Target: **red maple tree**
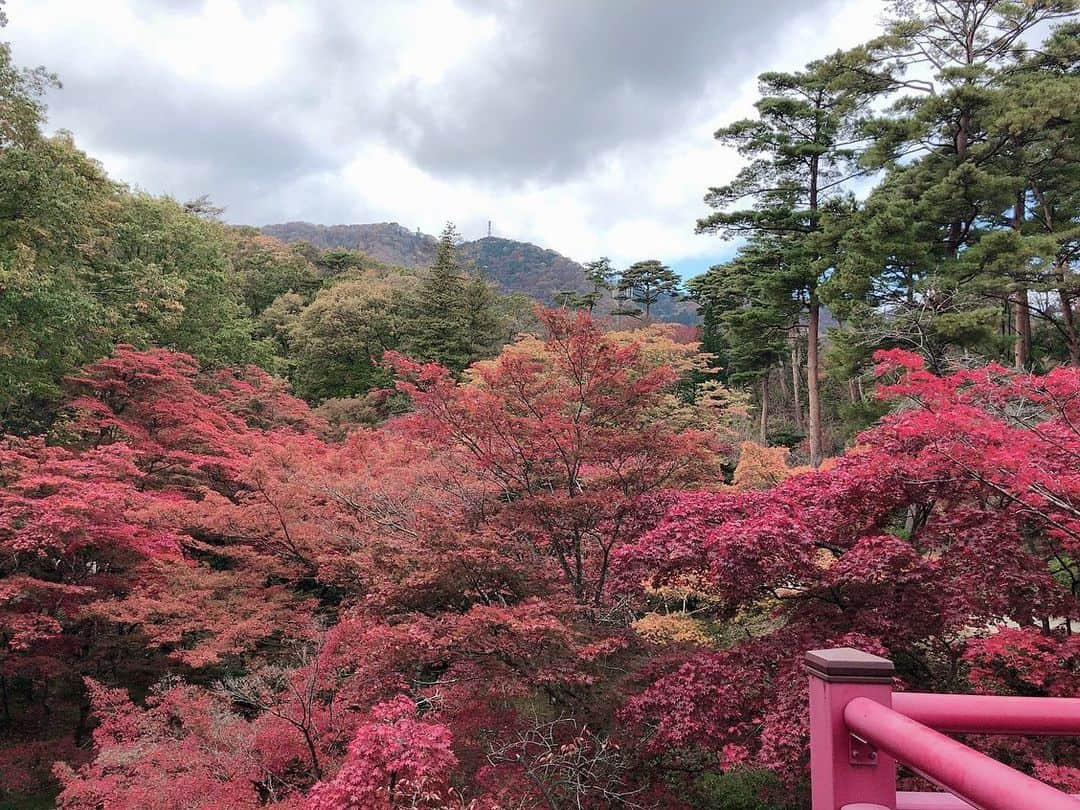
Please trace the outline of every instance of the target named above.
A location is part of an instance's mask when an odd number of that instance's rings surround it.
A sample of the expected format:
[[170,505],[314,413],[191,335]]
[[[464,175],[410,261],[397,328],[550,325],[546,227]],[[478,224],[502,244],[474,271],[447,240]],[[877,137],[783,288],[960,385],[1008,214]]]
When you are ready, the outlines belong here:
[[[1080,570],[1076,563],[1080,532],[1080,375],[1072,368],[1037,377],[991,366],[939,377],[923,370],[921,360],[904,352],[879,354],[879,373],[898,377],[879,394],[898,401],[899,409],[860,437],[858,446],[823,471],[798,475],[765,492],[693,493],[682,495],[655,529],[618,553],[620,583],[630,590],[689,581],[712,597],[708,610],[711,619],[744,624],[748,637],[724,650],[704,650],[628,704],[624,717],[651,729],[649,746],[674,758],[706,749],[719,753],[722,764],[761,763],[793,778],[802,774],[793,764],[806,761],[805,679],[799,667],[804,649],[852,645],[893,657],[905,683],[926,690],[964,691],[971,688],[1039,695],[1076,692],[1077,647],[1069,619],[1078,613]],[[1027,751],[1036,766],[1043,760],[1068,761],[1069,742]],[[1048,779],[1067,784],[1075,775],[1043,768]]]
[[[627,336],[604,334],[585,316],[545,313],[545,338],[521,341],[456,381],[445,369],[390,356],[412,412],[332,442],[323,423],[273,379],[254,369],[206,373],[184,355],[122,348],[71,380],[70,418],[48,439],[6,440],[0,449],[0,680],[9,791],[31,792],[57,759],[62,807],[325,807],[686,806],[695,775],[717,769],[768,767],[797,782],[805,756],[805,689],[799,659],[806,648],[844,643],[891,656],[911,688],[1059,695],[1075,693],[1079,650],[1069,620],[1077,611],[1080,516],[1080,377],[1067,369],[1039,377],[990,367],[935,377],[902,352],[881,355],[882,392],[896,407],[849,452],[820,469],[726,488],[718,470],[728,450],[712,419],[699,419],[672,395],[671,346],[647,351]],[[987,742],[1049,782],[1075,786],[1075,747],[1059,742]]]

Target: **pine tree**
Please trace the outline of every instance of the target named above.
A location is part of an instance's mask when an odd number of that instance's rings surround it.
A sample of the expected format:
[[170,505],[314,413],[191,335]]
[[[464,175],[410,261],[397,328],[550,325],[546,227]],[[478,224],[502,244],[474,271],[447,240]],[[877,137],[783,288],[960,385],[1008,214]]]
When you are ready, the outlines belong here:
[[[1013,363],[1019,369],[1031,364],[1033,351],[1033,316],[1047,320],[1056,337],[1064,337],[1069,362],[1080,366],[1080,335],[1077,331],[1074,299],[1076,282],[1071,268],[1080,254],[1080,45],[1080,23],[1059,26],[1034,54],[1021,60],[995,83],[987,132],[995,143],[1005,146],[992,166],[1011,200],[1009,208],[988,219],[994,228],[963,258],[992,298],[1000,303],[1005,296],[1012,311]],[[1033,307],[1032,295],[1046,302]]]
[[[870,339],[876,332],[884,346],[897,345],[918,350],[940,369],[951,347],[1003,355],[1011,333],[1013,361],[1024,366],[1030,358],[1031,338],[1029,288],[1037,282],[1038,268],[1055,263],[1023,236],[1032,229],[1034,179],[1052,166],[1048,154],[1069,141],[1062,131],[1075,127],[1069,92],[1053,92],[1047,75],[1037,76],[1040,56],[1025,61],[1022,38],[1038,25],[1074,13],[1074,0],[1050,0],[1034,3],[1004,3],[987,0],[921,0],[893,3],[895,15],[884,35],[862,49],[894,103],[864,129],[874,138],[862,161],[868,169],[887,169],[887,178],[871,196],[857,228],[852,229],[835,287],[854,299],[869,293],[863,313]],[[890,300],[887,320],[881,322],[881,302]],[[1067,46],[1058,53],[1075,64],[1075,46],[1070,60]],[[1049,71],[1067,74],[1060,62]]]
[[592,291],[584,294],[583,299],[585,303],[585,308],[592,312],[605,295],[609,294],[615,289],[617,273],[612,266],[610,259],[606,256],[585,264],[585,273],[586,279],[593,287]]
[[822,243],[822,213],[833,200],[843,205],[844,182],[860,172],[855,164],[856,120],[869,98],[867,89],[879,79],[857,80],[840,56],[812,63],[797,73],[764,73],[758,78],[761,97],[756,103],[758,118],[739,121],[717,131],[716,139],[735,148],[750,161],[728,185],[710,189],[705,200],[716,212],[698,221],[697,232],[718,233],[727,238],[745,238],[754,234],[783,237],[785,296],[802,304],[807,316],[807,382],[811,460],[815,467],[822,459],[822,431],[819,386],[819,345],[820,297],[818,287],[833,265],[830,245]]
[[[703,319],[703,348],[717,356],[724,379],[732,385],[758,385],[761,416],[760,442],[766,445],[769,405],[769,379],[771,370],[789,354],[788,338],[799,325],[803,307],[790,296],[790,274],[794,271],[786,265],[787,252],[781,239],[763,236],[755,239],[730,262],[712,267],[707,273],[692,280],[688,285],[692,298],[698,302]],[[796,410],[802,406],[796,401]]]
[[671,269],[656,259],[636,262],[621,273],[617,287],[626,294],[630,300],[644,307],[646,321],[651,317],[651,307],[657,303],[662,296],[675,296],[679,293],[680,279]]
[[[602,257],[584,265],[585,279],[591,286],[591,290],[569,289],[557,291],[553,297],[554,303],[561,308],[588,310],[591,314],[607,294],[612,293],[616,286],[618,275],[607,257]],[[628,296],[621,300],[630,300]]]

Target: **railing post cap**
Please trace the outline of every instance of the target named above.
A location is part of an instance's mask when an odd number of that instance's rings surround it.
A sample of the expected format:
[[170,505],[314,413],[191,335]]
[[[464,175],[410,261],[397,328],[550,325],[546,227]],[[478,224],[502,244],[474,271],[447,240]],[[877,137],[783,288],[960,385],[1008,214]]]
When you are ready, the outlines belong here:
[[895,670],[893,662],[885,658],[852,648],[846,647],[809,651],[805,655],[804,663],[806,670],[812,675],[828,682],[891,683]]

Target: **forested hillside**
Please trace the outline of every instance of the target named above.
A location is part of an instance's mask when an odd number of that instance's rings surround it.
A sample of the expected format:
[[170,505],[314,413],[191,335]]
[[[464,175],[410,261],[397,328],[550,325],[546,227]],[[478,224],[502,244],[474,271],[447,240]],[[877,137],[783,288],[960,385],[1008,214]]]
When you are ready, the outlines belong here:
[[436,238],[410,230],[396,223],[376,223],[361,225],[340,225],[326,226],[303,222],[289,222],[262,226],[260,231],[286,243],[305,242],[321,250],[345,250],[359,252],[384,263],[414,269],[427,267],[435,256]]
[[[76,146],[76,133],[48,134],[44,97],[57,78],[16,64],[10,44],[0,52],[0,807],[96,810],[251,808],[489,810],[796,810],[809,807],[806,649],[851,646],[892,659],[899,689],[1044,697],[1080,696],[1080,160],[1080,20],[1072,0],[921,0],[893,4],[877,38],[789,73],[762,74],[754,114],[715,133],[742,157],[741,170],[705,194],[700,238],[733,240],[735,256],[685,285],[662,259],[578,264],[529,244],[490,238],[463,243],[451,223],[434,239],[394,225],[233,227],[208,198],[183,202],[131,189]],[[969,737],[988,754],[1065,792],[1080,793],[1080,737]],[[675,305],[698,308],[701,328],[664,322]],[[927,786],[901,771],[902,787]]]
[[[586,283],[583,267],[557,253],[531,244],[495,237],[485,237],[472,241],[463,241],[459,246],[459,254],[464,265],[495,282],[504,292],[525,294],[544,304],[551,305],[559,291],[585,289]],[[435,255],[437,240],[432,236],[408,230],[396,223],[326,226],[300,222],[262,226],[262,232],[286,242],[305,242],[322,249],[341,249],[359,252],[385,263],[415,269],[428,267]]]
[[[490,236],[463,242],[457,248],[463,266],[494,282],[505,294],[520,293],[548,306],[560,302],[560,293],[589,291],[592,287],[585,267],[551,250],[515,240]],[[434,257],[437,241],[434,237],[407,229],[396,223],[324,226],[301,221],[263,226],[261,231],[286,243],[306,243],[324,250],[345,250],[358,252],[384,263],[415,269],[427,268]],[[689,324],[696,322],[696,306],[666,295],[656,308],[655,317],[659,320]]]

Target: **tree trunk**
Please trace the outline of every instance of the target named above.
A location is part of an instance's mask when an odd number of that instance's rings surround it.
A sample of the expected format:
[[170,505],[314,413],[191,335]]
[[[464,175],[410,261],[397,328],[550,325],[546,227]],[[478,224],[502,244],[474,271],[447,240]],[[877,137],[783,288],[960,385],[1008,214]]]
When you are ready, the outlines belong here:
[[813,467],[818,467],[822,459],[822,430],[818,375],[819,371],[819,360],[818,341],[820,310],[820,305],[814,296],[810,298],[807,337],[807,387],[809,411],[810,460]]
[[777,379],[779,384],[781,397],[781,402],[791,402],[791,395],[788,384],[786,370],[782,361],[779,365]]
[[[1063,286],[1058,292],[1062,310],[1063,320],[1071,365],[1075,367],[1080,366],[1080,335],[1077,331],[1076,319],[1071,296]],[[1063,285],[1066,280],[1067,269],[1063,266],[1061,273],[1061,278]]]
[[760,391],[761,403],[759,437],[761,446],[767,446],[768,425],[769,413],[769,371],[767,371],[761,379],[761,393]]
[[[971,126],[971,117],[967,110],[963,110],[957,122],[957,128],[954,139],[955,152],[958,164],[962,163],[966,160],[968,149],[968,136]],[[963,240],[963,222],[960,217],[956,217],[950,223],[946,247],[947,255],[950,259],[958,257],[960,247]],[[972,64],[973,58],[969,52],[968,64]]]
[[[816,283],[809,289],[809,307],[807,337],[807,370],[808,420],[809,425],[811,465],[816,468],[820,465],[822,458],[822,434],[818,376],[819,370],[818,336],[819,330],[820,306],[816,296]],[[808,203],[811,214],[811,227],[816,230],[818,226],[817,219],[819,184],[820,155],[814,155],[811,159]]]
[[[1062,311],[1063,324],[1070,360],[1070,364],[1075,367],[1080,366],[1080,335],[1077,331],[1076,316],[1073,306],[1072,296],[1069,291],[1069,263],[1060,257],[1055,264],[1057,278],[1061,286],[1057,289]],[[1037,183],[1032,183],[1032,191],[1040,206],[1042,223],[1047,233],[1055,233],[1055,221],[1052,207],[1048,205],[1045,196]]]
[[[1012,299],[1014,314],[1014,364],[1017,369],[1025,369],[1030,361],[1031,345],[1032,341],[1030,309],[1027,286],[1021,286],[1012,293]],[[1026,194],[1024,189],[1017,193],[1013,208],[1013,229],[1018,232],[1022,231],[1026,209]]]
[[309,729],[305,726],[298,726],[301,731],[308,749],[313,774],[317,780],[321,781],[323,777],[323,773],[315,744]]
[[1022,288],[1013,292],[1014,327],[1015,331],[1014,344],[1014,364],[1017,369],[1025,369],[1030,361],[1031,343],[1032,339],[1030,310],[1027,288]]
[[792,371],[792,397],[795,429],[800,434],[805,434],[806,429],[802,406],[801,393],[800,355],[797,340],[792,345],[791,353]]

